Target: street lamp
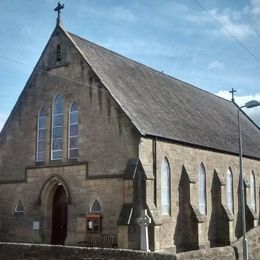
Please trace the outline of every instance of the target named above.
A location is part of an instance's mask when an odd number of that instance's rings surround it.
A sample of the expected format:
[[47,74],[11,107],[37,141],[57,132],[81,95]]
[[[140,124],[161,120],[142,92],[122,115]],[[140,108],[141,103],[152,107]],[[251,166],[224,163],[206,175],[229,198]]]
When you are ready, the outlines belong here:
[[242,156],[242,138],[241,131],[240,116],[240,112],[242,108],[251,108],[255,107],[260,106],[260,102],[255,100],[253,100],[246,103],[246,104],[238,108],[238,118],[239,138],[239,155],[240,175],[240,192],[242,208],[242,218],[243,238],[243,258],[244,260],[248,260],[248,242],[246,236],[246,225],[245,210],[245,206],[244,187],[243,171]]

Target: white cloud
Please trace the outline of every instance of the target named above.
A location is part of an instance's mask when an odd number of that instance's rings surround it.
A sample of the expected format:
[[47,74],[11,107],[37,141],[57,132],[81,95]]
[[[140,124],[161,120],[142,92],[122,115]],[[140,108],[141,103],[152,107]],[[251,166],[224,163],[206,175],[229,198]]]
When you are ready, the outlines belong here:
[[[235,99],[236,103],[240,106],[244,105],[245,103],[251,100],[256,100],[260,102],[260,93],[255,93],[257,94],[244,96],[239,96],[235,97]],[[244,110],[253,121],[260,127],[260,107],[254,107],[256,108],[244,109]],[[216,95],[226,99],[229,100],[231,99],[231,93],[230,95],[229,91],[219,91]]]
[[220,23],[225,27],[223,28],[219,27],[221,31],[215,31],[215,32],[227,35],[229,35],[228,31],[229,32],[231,33],[236,37],[240,39],[238,40],[246,40],[252,36],[255,36],[256,34],[253,28],[249,25],[244,23],[243,20],[243,11],[239,12],[230,10],[231,9],[226,9],[222,11],[215,9],[214,9],[210,11],[210,14]]
[[217,60],[216,60],[212,62],[208,65],[208,69],[211,70],[215,70],[224,69],[225,67],[224,63],[221,62]]
[[251,6],[252,10],[251,11],[253,15],[260,15],[260,0],[251,0]]
[[[240,40],[246,40],[253,36],[257,36],[253,26],[249,24],[245,23],[248,13],[252,12],[252,7],[247,6],[239,11],[236,11],[228,8],[223,10],[217,9],[212,9],[208,11],[208,13],[204,11],[195,13],[192,9],[189,13],[185,14],[185,19],[192,23],[200,26],[203,25],[207,27],[208,32],[216,36],[221,36],[225,35],[230,37],[229,32]],[[254,12],[258,12],[258,7],[260,10],[260,5],[258,4],[253,8]],[[260,0],[251,0],[256,1],[260,3]],[[214,29],[211,28],[214,26]],[[209,14],[212,16],[211,18]]]

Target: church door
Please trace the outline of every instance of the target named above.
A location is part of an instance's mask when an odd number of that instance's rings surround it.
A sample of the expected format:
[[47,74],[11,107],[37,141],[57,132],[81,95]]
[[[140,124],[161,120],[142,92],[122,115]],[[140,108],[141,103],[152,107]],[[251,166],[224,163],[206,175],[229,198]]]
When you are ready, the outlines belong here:
[[62,185],[59,185],[56,190],[55,195],[54,193],[53,203],[52,224],[52,244],[57,244],[62,245],[66,242],[65,241],[67,234],[67,202],[66,193]]

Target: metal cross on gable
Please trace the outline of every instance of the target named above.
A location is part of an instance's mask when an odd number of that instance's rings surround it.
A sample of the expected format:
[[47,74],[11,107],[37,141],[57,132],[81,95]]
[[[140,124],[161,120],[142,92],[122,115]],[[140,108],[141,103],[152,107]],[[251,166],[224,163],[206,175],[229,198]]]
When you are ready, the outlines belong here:
[[60,14],[62,9],[64,9],[64,4],[60,4],[60,2],[58,2],[58,4],[56,8],[53,10],[56,11],[58,13],[57,22],[58,25],[60,22]]
[[235,101],[234,97],[234,93],[238,91],[236,89],[235,91],[232,87],[232,90],[228,92],[232,94],[232,100],[230,101],[234,102]]

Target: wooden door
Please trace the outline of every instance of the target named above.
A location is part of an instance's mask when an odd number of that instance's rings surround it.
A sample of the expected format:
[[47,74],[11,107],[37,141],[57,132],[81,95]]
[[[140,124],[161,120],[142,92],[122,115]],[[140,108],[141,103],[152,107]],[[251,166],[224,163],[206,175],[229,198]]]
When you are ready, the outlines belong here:
[[52,224],[52,244],[57,244],[62,245],[66,242],[65,241],[67,234],[67,202],[66,193],[62,185],[59,185],[56,190],[55,195],[54,193],[53,203]]

